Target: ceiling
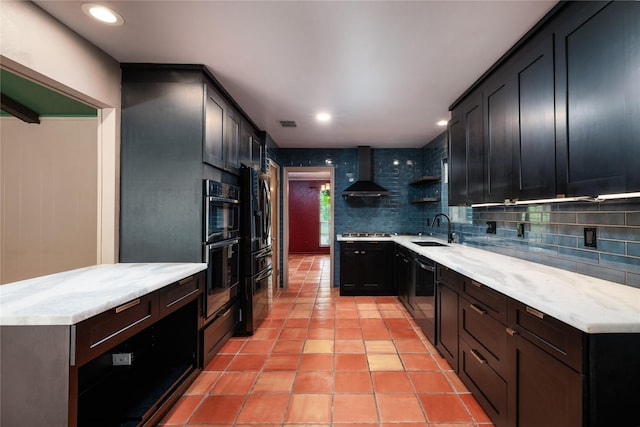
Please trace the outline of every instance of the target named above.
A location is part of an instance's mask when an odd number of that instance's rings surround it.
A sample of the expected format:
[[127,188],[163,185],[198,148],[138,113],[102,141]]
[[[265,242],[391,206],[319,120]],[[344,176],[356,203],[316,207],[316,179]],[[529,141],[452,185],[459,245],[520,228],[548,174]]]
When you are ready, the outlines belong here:
[[[96,23],[81,11],[81,1],[42,0],[35,3],[76,32],[120,62],[205,64],[254,122],[271,135],[280,147],[354,147],[361,145],[390,148],[421,147],[445,130],[435,122],[450,117],[448,107],[539,20],[555,5],[556,0],[514,1],[159,1],[150,0],[100,1],[122,15],[125,24],[118,27]],[[323,110],[333,117],[328,123],[318,123],[314,116]],[[294,120],[297,128],[282,128],[280,120]]]

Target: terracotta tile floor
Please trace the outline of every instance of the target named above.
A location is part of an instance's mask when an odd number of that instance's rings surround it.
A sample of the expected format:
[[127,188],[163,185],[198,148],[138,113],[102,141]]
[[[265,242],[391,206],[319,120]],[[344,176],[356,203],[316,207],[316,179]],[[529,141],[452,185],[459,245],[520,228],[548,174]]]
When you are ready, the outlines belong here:
[[328,256],[291,255],[289,261],[289,289],[282,291],[275,300],[269,317],[251,338],[233,337],[209,364],[160,424],[164,426],[311,427],[411,427],[415,426],[446,427],[492,426],[490,420],[444,360],[426,339],[396,297],[340,297],[338,290],[330,288]]

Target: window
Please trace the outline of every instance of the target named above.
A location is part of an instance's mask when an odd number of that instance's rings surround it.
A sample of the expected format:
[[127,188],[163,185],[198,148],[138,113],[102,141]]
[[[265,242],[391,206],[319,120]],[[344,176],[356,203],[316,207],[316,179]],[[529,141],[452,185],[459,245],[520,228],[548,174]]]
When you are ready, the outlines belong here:
[[319,243],[320,246],[323,247],[329,246],[330,240],[330,208],[331,204],[330,189],[330,184],[327,183],[322,185],[319,195],[320,200],[319,207],[320,234]]

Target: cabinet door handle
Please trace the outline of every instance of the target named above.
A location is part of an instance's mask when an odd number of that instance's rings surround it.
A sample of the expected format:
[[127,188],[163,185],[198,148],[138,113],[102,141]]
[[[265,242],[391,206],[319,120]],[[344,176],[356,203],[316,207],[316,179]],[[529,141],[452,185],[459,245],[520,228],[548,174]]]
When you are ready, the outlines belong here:
[[481,288],[482,286],[482,284],[473,280],[471,280],[471,284],[478,288]]
[[544,313],[531,307],[527,306],[526,307],[526,312],[542,320],[545,316]]
[[361,254],[366,254],[366,251],[360,251]]
[[515,329],[507,327],[505,332],[511,336],[517,335],[518,333]]
[[487,362],[487,361],[477,350],[473,349],[471,349],[471,353],[477,361],[481,364],[486,364]]
[[141,301],[139,297],[138,299],[134,300],[115,308],[115,314],[120,313],[126,310],[138,305]]
[[359,251],[354,251],[355,254],[359,254],[361,252]]
[[483,315],[487,314],[487,311],[484,310],[474,304],[470,304],[470,308],[474,310],[476,312],[481,315]]
[[183,279],[178,282],[178,285],[181,286],[186,284],[192,281],[194,277],[195,276],[190,276],[188,277]]

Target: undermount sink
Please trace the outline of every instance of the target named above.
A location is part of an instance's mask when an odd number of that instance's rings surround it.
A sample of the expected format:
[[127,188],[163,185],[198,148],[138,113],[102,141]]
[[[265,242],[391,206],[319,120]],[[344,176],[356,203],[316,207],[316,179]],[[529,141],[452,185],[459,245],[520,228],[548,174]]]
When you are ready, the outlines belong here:
[[448,246],[448,245],[443,243],[432,241],[412,241],[411,243],[421,246],[429,247]]

